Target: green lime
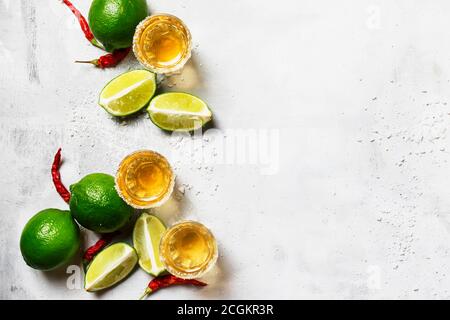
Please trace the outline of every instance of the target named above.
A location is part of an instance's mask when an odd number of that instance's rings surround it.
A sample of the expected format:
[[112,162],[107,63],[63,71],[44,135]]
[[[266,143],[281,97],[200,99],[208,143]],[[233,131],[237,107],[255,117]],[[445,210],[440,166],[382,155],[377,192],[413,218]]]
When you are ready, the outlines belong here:
[[20,250],[25,261],[30,267],[41,270],[49,270],[54,269],[67,263],[75,254],[79,250],[80,244],[80,238],[79,227],[73,219],[69,211],[64,211],[57,209],[46,209],[39,212],[30,219],[25,226],[22,232],[20,240]]
[[136,26],[148,15],[148,8],[145,0],[94,0],[91,5],[88,18],[90,27],[96,39],[100,41],[108,52],[117,49],[131,47],[132,41]]
[[112,286],[125,278],[133,270],[137,263],[138,257],[134,248],[125,243],[120,242],[112,245],[101,251],[92,261],[87,270],[85,278],[85,289],[88,291],[98,291]]
[[147,110],[153,123],[162,129],[170,131],[192,131],[200,128],[212,119],[212,113],[206,103],[197,97],[190,94],[179,92],[172,92],[159,95],[152,99]]
[[100,94],[99,103],[107,112],[115,116],[126,116],[134,113],[140,110],[147,105],[154,94],[156,89],[156,75],[150,71],[144,70],[134,70],[122,74],[110,81],[103,89]]
[[71,195],[70,204],[70,209],[73,216],[82,226],[90,230],[101,233],[108,233],[116,231],[125,225],[130,219],[135,210],[127,204],[119,196],[115,188],[114,178],[110,175],[101,173],[94,173],[86,176],[77,183],[70,186]]
[[147,213],[143,213],[136,221],[133,232],[133,245],[136,250],[139,257],[139,263],[140,267],[153,276],[159,276],[165,269],[159,257],[159,246],[162,235],[165,232],[166,228],[162,221],[156,217]]

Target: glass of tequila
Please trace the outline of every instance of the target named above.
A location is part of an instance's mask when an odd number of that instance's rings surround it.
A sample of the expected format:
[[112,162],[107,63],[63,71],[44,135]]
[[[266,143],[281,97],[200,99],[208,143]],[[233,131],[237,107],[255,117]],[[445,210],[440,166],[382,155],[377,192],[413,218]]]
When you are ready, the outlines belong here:
[[191,55],[191,35],[185,24],[178,18],[172,15],[166,14],[156,14],[148,17],[139,24],[136,29],[133,40],[133,50],[136,57],[141,64],[155,73],[173,73],[180,70],[189,59]]
[[218,256],[218,250],[216,241],[210,230],[200,223],[193,221],[184,221],[174,225],[165,232],[160,243],[160,258],[167,270],[172,274],[180,278],[189,279],[201,277],[213,267],[217,260]]
[[115,181],[117,190],[122,199],[134,208],[141,209],[151,208],[160,206],[169,199],[174,187],[175,180],[175,176],[168,161],[163,156],[156,152],[148,150],[141,150],[128,155],[120,164],[117,172]]

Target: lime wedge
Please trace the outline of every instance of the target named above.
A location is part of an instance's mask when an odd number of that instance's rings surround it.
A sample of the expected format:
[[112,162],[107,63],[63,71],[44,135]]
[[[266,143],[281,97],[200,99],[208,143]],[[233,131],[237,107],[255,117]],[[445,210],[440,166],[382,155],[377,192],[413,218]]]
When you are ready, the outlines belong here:
[[134,268],[138,260],[138,257],[135,250],[127,244],[119,242],[108,247],[99,253],[90,264],[87,270],[85,278],[85,289],[91,292],[101,290],[112,286],[126,277]]
[[156,89],[156,75],[150,71],[144,70],[134,70],[122,74],[110,81],[103,89],[100,94],[99,103],[109,114],[116,116],[126,116],[134,113],[140,110],[147,105],[154,94]]
[[148,273],[156,277],[164,271],[165,269],[159,257],[159,246],[162,235],[165,232],[166,228],[162,222],[156,217],[147,213],[143,213],[137,220],[133,232],[133,244],[139,257],[139,266]]
[[212,119],[212,113],[206,103],[197,97],[186,93],[176,92],[171,92],[169,93],[161,94],[152,99],[147,110],[153,123],[162,129],[170,131],[190,131],[198,129],[204,125]]

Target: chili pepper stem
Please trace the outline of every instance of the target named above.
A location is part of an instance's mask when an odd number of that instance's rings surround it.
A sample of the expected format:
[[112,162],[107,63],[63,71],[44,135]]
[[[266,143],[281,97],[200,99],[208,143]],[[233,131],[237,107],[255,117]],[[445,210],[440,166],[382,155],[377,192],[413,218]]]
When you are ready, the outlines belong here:
[[93,38],[94,39],[90,40],[91,44],[98,48],[102,50],[105,50],[104,46],[99,42],[98,41],[97,39]]
[[142,300],[152,292],[153,291],[149,288],[147,288],[144,292],[138,299],[138,300]]
[[81,60],[76,60],[75,63],[79,63],[92,64],[96,66],[98,65],[98,59],[93,59],[95,60],[86,60],[82,61],[84,60],[79,61]]

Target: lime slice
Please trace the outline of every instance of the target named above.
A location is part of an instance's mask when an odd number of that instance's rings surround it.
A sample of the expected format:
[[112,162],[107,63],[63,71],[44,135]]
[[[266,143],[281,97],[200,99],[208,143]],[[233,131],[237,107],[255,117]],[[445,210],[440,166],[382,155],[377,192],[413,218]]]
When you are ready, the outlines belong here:
[[143,213],[137,220],[133,232],[133,244],[139,257],[139,263],[140,267],[150,274],[156,277],[164,271],[165,269],[159,257],[159,246],[162,235],[165,232],[166,228],[162,222],[156,217],[147,213]]
[[91,263],[87,270],[85,278],[85,289],[91,292],[101,290],[112,286],[126,277],[134,268],[138,260],[138,257],[135,250],[127,244],[119,242],[121,243],[116,243],[106,248],[97,255]]
[[197,97],[186,93],[176,92],[171,92],[156,96],[151,102],[147,110],[153,123],[162,129],[170,131],[190,131],[198,129],[204,125],[212,119],[212,113],[206,103]]
[[134,70],[122,74],[110,81],[103,89],[100,94],[99,103],[107,112],[115,116],[126,116],[134,113],[140,110],[147,105],[154,94],[156,89],[156,75],[150,71],[144,70]]

